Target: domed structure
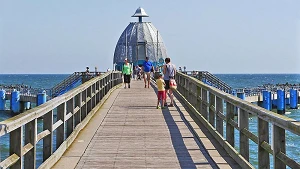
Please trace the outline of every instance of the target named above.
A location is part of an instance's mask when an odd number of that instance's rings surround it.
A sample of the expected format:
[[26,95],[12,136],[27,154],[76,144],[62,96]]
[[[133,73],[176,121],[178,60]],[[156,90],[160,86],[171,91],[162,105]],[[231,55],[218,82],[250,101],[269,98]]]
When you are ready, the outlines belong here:
[[162,65],[164,60],[167,56],[166,49],[161,36],[158,31],[151,22],[142,22],[142,17],[148,17],[144,9],[139,7],[135,13],[132,17],[138,17],[140,22],[131,22],[126,28],[121,35],[116,45],[113,62],[115,65],[116,70],[120,70],[124,62],[125,57],[134,65],[142,65],[145,59],[145,57],[149,57],[149,60],[153,62],[155,66]]

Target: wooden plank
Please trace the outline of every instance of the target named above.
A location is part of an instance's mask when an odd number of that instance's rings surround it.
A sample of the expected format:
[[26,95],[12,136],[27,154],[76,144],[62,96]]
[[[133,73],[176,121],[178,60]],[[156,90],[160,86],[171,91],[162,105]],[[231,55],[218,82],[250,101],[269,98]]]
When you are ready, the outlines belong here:
[[229,122],[230,120],[234,120],[234,107],[231,103],[227,102],[226,103],[226,139],[229,144],[233,147],[234,147],[234,128]]
[[285,130],[275,125],[273,125],[273,138],[272,142],[273,144],[274,164],[274,169],[285,169],[286,167],[286,166],[283,161],[276,157],[277,154],[280,153],[286,154],[286,147]]
[[91,98],[92,96],[92,104],[91,107],[92,105],[91,109],[93,109],[95,107],[96,103],[96,83],[92,85]]
[[216,112],[215,107],[216,107],[215,102],[215,95],[214,95],[211,93],[209,93],[209,121],[212,126],[215,127],[215,110]]
[[265,142],[269,143],[269,131],[268,122],[267,122],[260,118],[258,118],[258,142],[259,140],[258,149],[258,167],[261,168],[270,168],[270,164],[269,153],[263,148],[261,146],[262,143]]
[[40,141],[42,139],[52,133],[48,130],[44,130],[46,131],[43,131],[38,134],[37,135],[36,143]]
[[201,87],[197,86],[196,85],[197,89],[197,103],[196,107],[197,111],[201,112],[200,111],[202,110],[202,106],[201,102],[202,98],[202,91]]
[[208,103],[207,99],[208,101],[207,94],[207,90],[203,89],[202,90],[202,109],[201,113],[205,119],[208,119],[208,109],[207,111],[208,107]]
[[47,130],[51,133],[44,137],[43,142],[43,161],[47,160],[51,155],[53,150],[52,143],[53,134],[52,130],[53,122],[53,109],[46,114],[44,115],[43,120],[43,130],[45,131]]
[[223,100],[221,99],[222,98],[216,97],[216,115],[217,113],[216,120],[216,128],[217,132],[221,133],[219,134],[223,136],[223,119],[218,115],[220,114],[224,116],[223,113]]
[[[74,108],[73,114],[75,114],[80,110],[79,106],[77,106]],[[76,105],[76,103],[74,104]]]
[[81,121],[81,108],[82,104],[81,106],[82,100],[82,93],[80,93],[76,95],[75,98],[75,107],[76,107],[75,109],[79,108],[78,109],[76,112],[74,109],[74,113],[76,113],[74,116],[74,129]]
[[63,124],[63,121],[61,120],[59,120],[53,124],[52,130],[54,131]]
[[7,158],[5,160],[1,161],[0,165],[1,169],[5,169],[10,167],[19,161],[20,161],[20,157],[18,155],[14,154],[11,155]]
[[[246,135],[241,132],[239,132],[240,134],[240,152],[243,157],[248,161],[249,161],[249,139]],[[241,109],[239,109],[238,120],[238,122],[240,130],[245,129],[249,130],[249,113]]]
[[67,121],[71,118],[73,117],[73,113],[71,112],[70,112],[66,114],[65,121]]
[[69,113],[65,116],[65,120],[67,124],[66,123],[67,127],[66,136],[67,137],[73,132],[74,126],[74,118],[73,114],[74,108],[74,98],[70,99],[68,102],[67,100],[66,107],[66,112]]
[[295,168],[300,168],[300,164],[296,162],[292,159],[288,157],[284,154],[281,152],[279,152],[276,156],[276,157],[285,163],[285,164],[294,169]]
[[21,169],[23,166],[22,146],[23,134],[23,130],[22,127],[19,128],[15,130],[10,133],[10,155],[16,154],[19,158],[20,156],[19,160],[14,163],[15,164],[10,167],[12,169]]
[[81,109],[81,121],[86,117],[87,113],[87,103],[88,105],[87,96],[87,90],[83,90],[85,91],[82,91],[81,95],[82,99],[82,102],[85,102],[85,104],[82,104]]
[[[30,122],[25,125],[25,145],[28,145],[28,147],[24,146],[23,156],[25,154],[24,159],[24,168],[36,168],[36,148],[35,143],[36,145],[37,129],[37,121],[36,119]],[[27,150],[29,151],[26,153],[24,152],[28,151]]]
[[[26,145],[22,147],[22,156],[26,155],[29,151],[33,149],[35,147],[30,143],[26,144]],[[24,165],[26,166],[26,160]],[[32,158],[32,160],[34,159],[36,158]]]
[[86,111],[87,115],[92,109],[92,101],[93,103],[92,95],[92,91],[93,85],[91,86],[87,89],[87,100],[86,98],[87,106],[87,113]]
[[65,102],[63,103],[57,107],[57,121],[53,126],[53,131],[57,125],[56,132],[56,148],[57,148],[62,144],[65,139],[65,122],[66,108],[66,104]]

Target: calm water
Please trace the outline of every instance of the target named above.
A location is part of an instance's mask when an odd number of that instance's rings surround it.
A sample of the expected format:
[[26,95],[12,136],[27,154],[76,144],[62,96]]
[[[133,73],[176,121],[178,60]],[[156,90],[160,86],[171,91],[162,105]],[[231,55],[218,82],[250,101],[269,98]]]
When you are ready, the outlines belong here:
[[[57,84],[68,76],[70,75],[66,74],[42,74],[44,75],[36,74],[0,74],[0,84],[10,85],[13,84],[24,84],[32,87],[33,88],[39,88],[48,89],[52,88],[55,84]],[[8,141],[9,139],[9,135],[5,135],[1,137],[0,138],[0,161],[8,157],[9,149],[9,145]],[[37,145],[37,166],[39,166],[42,162],[42,141],[39,141]],[[0,111],[0,121],[2,121],[5,119],[12,117],[12,114],[11,114],[7,112]],[[40,118],[38,121],[38,132],[42,132],[42,121]]]
[[[255,87],[259,85],[270,83],[274,84],[287,82],[292,84],[295,83],[300,84],[300,74],[217,74],[216,76],[224,81],[234,88]],[[61,81],[69,75],[54,74],[48,75],[31,74],[11,75],[0,75],[0,84],[4,84],[8,85],[13,84],[21,84],[23,83],[34,88],[41,88],[48,89],[52,87]],[[290,156],[297,161],[300,162],[300,149],[297,145],[300,141],[300,137],[287,132],[287,151]],[[4,135],[6,136],[0,137],[0,161],[4,159],[8,156],[8,135]],[[257,147],[254,143],[250,141],[251,144],[250,149],[251,155],[250,160],[253,165],[257,166]],[[300,110],[286,110],[290,113],[285,116],[299,120],[300,120]],[[257,119],[251,116],[249,128],[252,132],[257,133]],[[37,164],[40,166],[42,154],[42,142],[40,141],[37,146],[38,151],[37,158]],[[8,118],[12,116],[10,113],[0,112],[0,121]],[[41,121],[40,119],[38,122],[38,130],[41,131],[42,130]],[[238,141],[238,133],[236,130],[236,144]],[[236,148],[240,147],[237,143]]]

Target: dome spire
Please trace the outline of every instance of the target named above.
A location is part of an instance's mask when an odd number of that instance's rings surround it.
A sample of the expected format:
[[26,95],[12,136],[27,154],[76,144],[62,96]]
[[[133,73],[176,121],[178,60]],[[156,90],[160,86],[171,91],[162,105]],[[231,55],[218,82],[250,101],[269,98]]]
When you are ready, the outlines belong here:
[[142,17],[149,17],[146,13],[144,9],[140,7],[136,10],[136,11],[134,15],[131,16],[134,17],[138,17],[139,18],[139,22],[142,22]]

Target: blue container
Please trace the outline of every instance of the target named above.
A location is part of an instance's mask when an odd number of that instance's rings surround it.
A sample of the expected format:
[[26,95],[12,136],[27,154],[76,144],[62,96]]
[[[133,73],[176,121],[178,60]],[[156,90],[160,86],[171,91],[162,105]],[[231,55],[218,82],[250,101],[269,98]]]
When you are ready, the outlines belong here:
[[237,93],[237,97],[243,100],[245,100],[245,93]]
[[266,110],[271,110],[272,109],[271,98],[271,92],[267,91],[263,91],[263,108],[268,109]]
[[11,109],[13,113],[20,113],[20,92],[15,90],[15,88],[13,92],[12,90],[10,103],[11,105]]
[[298,97],[298,91],[294,89],[290,89],[290,108],[293,109],[297,109]]
[[0,110],[5,110],[5,103],[6,105],[5,94],[6,94],[5,90],[0,90]]
[[29,102],[24,102],[24,110],[29,110],[31,106],[31,103]]
[[277,113],[280,114],[285,114],[285,92],[282,90],[277,90]]
[[37,106],[38,106],[46,102],[46,98],[47,94],[46,96],[46,91],[43,91],[37,95]]

